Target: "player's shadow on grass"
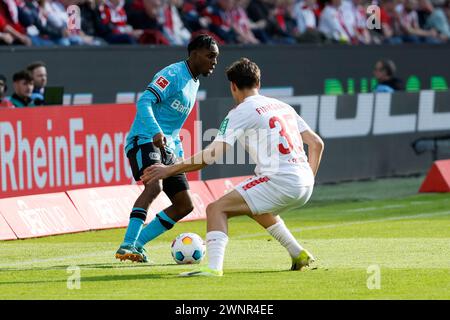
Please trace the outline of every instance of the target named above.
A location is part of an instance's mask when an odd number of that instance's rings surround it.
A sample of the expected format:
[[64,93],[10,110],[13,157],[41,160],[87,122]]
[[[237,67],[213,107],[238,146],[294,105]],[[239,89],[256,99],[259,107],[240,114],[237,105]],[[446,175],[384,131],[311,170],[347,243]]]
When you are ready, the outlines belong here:
[[[147,274],[137,273],[139,274],[121,275],[115,275],[93,276],[81,276],[81,282],[89,282],[110,281],[119,281],[140,280],[144,280],[168,278],[173,278],[173,275],[159,274]],[[14,281],[0,282],[0,287],[3,285],[26,284],[38,284],[61,283],[66,283],[68,279],[60,279],[56,280],[43,280],[21,281]]]
[[81,268],[106,269],[113,269],[136,268],[141,268],[164,267],[169,267],[178,266],[175,264],[157,264],[153,263],[147,264],[117,263],[103,264],[94,263],[90,264],[82,264],[60,265],[41,267],[33,267],[11,268],[4,268],[0,269],[0,274],[1,272],[22,271],[32,271],[55,270],[65,270],[71,266],[76,266]]

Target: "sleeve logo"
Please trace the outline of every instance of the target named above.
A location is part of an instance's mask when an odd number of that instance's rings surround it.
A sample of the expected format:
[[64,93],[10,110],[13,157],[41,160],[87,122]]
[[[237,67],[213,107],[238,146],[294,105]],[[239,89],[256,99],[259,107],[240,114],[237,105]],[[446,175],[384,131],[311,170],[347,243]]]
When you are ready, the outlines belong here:
[[155,85],[163,92],[170,83],[165,77],[161,76],[155,81]]
[[219,129],[219,133],[220,135],[224,135],[228,124],[229,120],[228,118],[225,118],[222,122]]

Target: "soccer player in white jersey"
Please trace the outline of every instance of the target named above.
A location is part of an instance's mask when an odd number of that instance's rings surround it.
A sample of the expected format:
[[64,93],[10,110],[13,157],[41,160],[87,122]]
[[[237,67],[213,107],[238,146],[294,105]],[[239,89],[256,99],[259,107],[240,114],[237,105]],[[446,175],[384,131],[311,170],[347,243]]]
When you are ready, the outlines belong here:
[[[309,127],[291,106],[278,100],[259,95],[260,81],[260,69],[255,63],[246,58],[242,58],[228,67],[226,72],[230,85],[230,89],[237,106],[231,110],[223,121],[215,140],[205,149],[192,157],[174,165],[166,166],[157,164],[147,168],[141,178],[144,184],[184,172],[199,170],[223,157],[224,152],[239,140],[256,163],[255,176],[236,186],[234,190],[207,206],[207,231],[206,238],[208,257],[208,265],[197,270],[180,274],[184,276],[223,276],[223,261],[228,238],[228,218],[243,215],[248,215],[260,224],[287,249],[292,259],[292,270],[300,270],[314,261],[312,254],[302,247],[287,228],[279,214],[285,211],[301,207],[309,200],[313,191],[314,179],[319,167],[324,147],[323,141]],[[304,151],[303,144],[308,144],[308,158]]]

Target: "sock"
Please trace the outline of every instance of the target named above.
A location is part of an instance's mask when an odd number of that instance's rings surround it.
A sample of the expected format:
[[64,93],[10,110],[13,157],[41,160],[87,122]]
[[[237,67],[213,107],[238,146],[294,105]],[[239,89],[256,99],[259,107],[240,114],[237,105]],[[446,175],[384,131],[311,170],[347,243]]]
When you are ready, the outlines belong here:
[[142,230],[136,242],[136,247],[143,247],[147,243],[173,227],[176,222],[169,217],[167,215],[164,211],[162,211],[156,215],[154,219]]
[[141,230],[146,218],[147,212],[145,209],[136,207],[132,209],[132,211],[130,215],[130,221],[125,235],[124,240],[121,246],[130,245],[134,245],[141,231]]
[[220,231],[211,231],[206,234],[206,242],[208,257],[208,262],[209,268],[219,271],[223,269],[223,264],[226,246],[228,241],[228,236],[224,233]]
[[275,239],[279,241],[282,246],[286,248],[292,258],[297,258],[300,253],[303,249],[303,248],[294,237],[285,225],[283,220],[282,220],[271,226],[266,229]]

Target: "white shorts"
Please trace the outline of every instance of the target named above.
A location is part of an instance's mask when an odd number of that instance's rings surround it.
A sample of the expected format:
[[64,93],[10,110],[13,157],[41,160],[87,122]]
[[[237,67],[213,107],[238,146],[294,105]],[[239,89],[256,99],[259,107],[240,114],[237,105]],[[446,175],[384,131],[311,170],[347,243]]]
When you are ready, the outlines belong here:
[[295,176],[284,175],[286,176],[255,176],[242,182],[234,188],[239,192],[244,199],[254,215],[268,213],[279,214],[285,211],[301,208],[310,198],[313,191],[313,185],[299,185],[295,183]]

